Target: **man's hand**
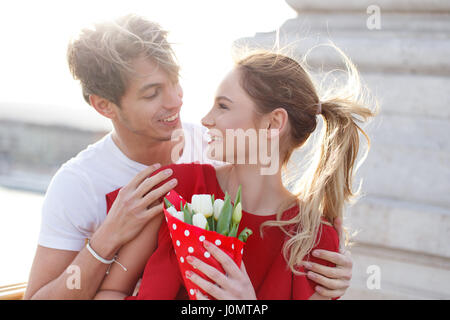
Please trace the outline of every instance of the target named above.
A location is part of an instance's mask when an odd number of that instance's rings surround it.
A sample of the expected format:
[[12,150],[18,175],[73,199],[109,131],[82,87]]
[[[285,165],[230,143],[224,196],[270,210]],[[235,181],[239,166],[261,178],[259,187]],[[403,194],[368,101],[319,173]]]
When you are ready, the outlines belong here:
[[[350,256],[350,252],[345,250],[341,244],[340,253],[317,249],[312,251],[312,255],[321,259],[334,263],[337,267],[330,267],[311,262],[303,262],[303,266],[308,270],[307,277],[318,284],[315,288],[317,293],[324,297],[335,298],[342,296],[350,285],[350,281],[352,276],[352,268],[353,264]],[[339,218],[335,220],[334,226],[341,238],[342,232],[342,222]]]
[[[98,234],[108,234],[107,238],[111,240],[111,247],[104,251],[105,257],[113,255],[120,247],[137,236],[143,228],[150,220],[163,211],[163,203],[158,200],[177,185],[177,179],[172,179],[154,190],[152,190],[156,185],[169,178],[173,173],[171,169],[165,169],[150,177],[151,174],[161,166],[159,164],[155,164],[142,171],[125,186],[120,190],[104,222],[100,228]],[[91,242],[95,249],[96,237],[93,236]],[[104,246],[99,247],[104,248]]]

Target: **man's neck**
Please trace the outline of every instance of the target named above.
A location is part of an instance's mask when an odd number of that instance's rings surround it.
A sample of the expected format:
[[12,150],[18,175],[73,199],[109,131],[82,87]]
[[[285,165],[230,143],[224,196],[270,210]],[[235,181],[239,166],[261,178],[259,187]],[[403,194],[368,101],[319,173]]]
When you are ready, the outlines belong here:
[[172,159],[172,150],[174,146],[174,141],[169,140],[165,141],[151,139],[139,136],[128,137],[118,134],[115,130],[112,133],[112,140],[121,151],[130,159],[136,162],[146,165],[150,165],[155,163],[159,163],[164,166],[176,162],[181,154],[176,159]]

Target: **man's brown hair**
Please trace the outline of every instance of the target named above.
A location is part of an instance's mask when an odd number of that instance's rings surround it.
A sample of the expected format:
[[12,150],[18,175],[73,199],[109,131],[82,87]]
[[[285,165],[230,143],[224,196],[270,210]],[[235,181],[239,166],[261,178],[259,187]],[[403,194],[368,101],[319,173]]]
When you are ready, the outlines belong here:
[[136,71],[131,67],[131,62],[139,57],[149,58],[165,71],[174,82],[178,82],[179,69],[174,53],[167,39],[167,31],[163,30],[158,24],[147,20],[137,15],[129,14],[113,21],[95,24],[93,28],[83,29],[78,37],[69,43],[67,57],[70,70],[74,78],[81,82],[83,98],[89,103],[89,96],[93,94],[105,98],[120,107],[121,99],[126,90],[129,76]]

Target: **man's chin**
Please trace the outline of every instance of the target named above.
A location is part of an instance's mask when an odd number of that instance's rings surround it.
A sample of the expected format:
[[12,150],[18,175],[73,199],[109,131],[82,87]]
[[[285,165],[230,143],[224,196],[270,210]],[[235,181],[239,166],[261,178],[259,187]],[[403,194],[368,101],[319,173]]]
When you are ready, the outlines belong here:
[[173,126],[164,126],[166,125],[159,126],[160,130],[158,130],[159,132],[158,137],[159,135],[159,140],[163,141],[167,141],[172,140],[174,135],[180,135],[176,133],[178,130],[182,130],[182,126],[180,121],[178,121],[178,124]]

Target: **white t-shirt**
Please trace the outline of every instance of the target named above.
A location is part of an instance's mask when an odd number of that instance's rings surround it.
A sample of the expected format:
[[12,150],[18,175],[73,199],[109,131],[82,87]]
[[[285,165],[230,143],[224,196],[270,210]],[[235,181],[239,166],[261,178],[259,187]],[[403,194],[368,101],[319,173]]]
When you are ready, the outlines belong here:
[[[90,238],[95,231],[102,223],[106,217],[106,204],[105,195],[125,185],[148,166],[129,159],[116,145],[109,133],[99,141],[89,146],[79,154],[62,165],[53,178],[48,188],[43,204],[41,226],[38,244],[45,247],[64,250],[79,251],[84,247],[86,238]],[[206,128],[194,124],[184,123],[182,125],[185,137],[185,144],[182,155],[176,163],[188,163],[192,162],[209,163],[216,166],[222,163],[210,160],[206,156],[207,141],[204,133]]]

